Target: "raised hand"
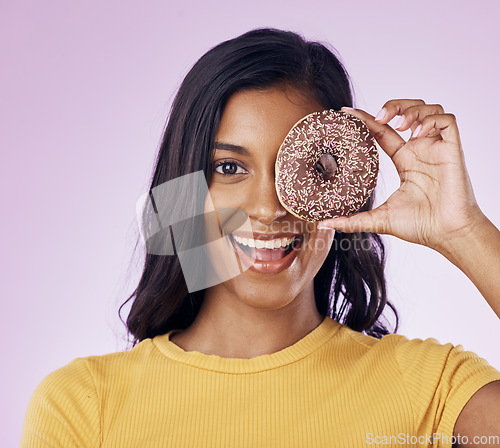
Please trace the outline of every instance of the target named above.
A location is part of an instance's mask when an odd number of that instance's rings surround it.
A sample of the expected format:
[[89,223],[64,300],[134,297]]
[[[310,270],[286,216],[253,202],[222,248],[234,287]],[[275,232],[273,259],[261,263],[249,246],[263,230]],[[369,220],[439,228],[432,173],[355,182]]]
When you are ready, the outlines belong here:
[[[346,232],[373,232],[393,235],[407,241],[428,246],[438,250],[446,245],[450,239],[461,238],[471,232],[478,223],[486,219],[477,204],[466,168],[455,115],[445,113],[441,105],[429,105],[421,100],[405,99],[389,100],[375,118],[361,109],[341,109],[364,121],[380,146],[391,158],[400,177],[401,185],[383,204],[373,210],[321,222],[317,227],[331,227]],[[388,123],[397,115],[401,116],[395,128],[401,132],[411,128],[413,136],[406,142]]]

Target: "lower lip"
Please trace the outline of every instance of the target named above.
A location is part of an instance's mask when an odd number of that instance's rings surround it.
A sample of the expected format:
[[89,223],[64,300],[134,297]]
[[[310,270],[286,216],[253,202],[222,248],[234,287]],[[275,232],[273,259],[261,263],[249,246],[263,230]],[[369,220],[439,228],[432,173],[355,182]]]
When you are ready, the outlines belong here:
[[279,260],[271,261],[267,261],[255,260],[248,256],[231,237],[233,247],[234,247],[239,257],[242,264],[252,271],[263,274],[275,274],[280,272],[289,267],[295,259],[303,243],[303,238],[296,243],[296,247],[287,255]]

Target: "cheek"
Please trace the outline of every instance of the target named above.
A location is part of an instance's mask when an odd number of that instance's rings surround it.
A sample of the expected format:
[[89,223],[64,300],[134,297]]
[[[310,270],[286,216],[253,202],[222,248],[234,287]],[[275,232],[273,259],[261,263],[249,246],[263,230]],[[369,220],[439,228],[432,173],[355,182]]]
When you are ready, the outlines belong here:
[[231,228],[240,226],[243,221],[244,229],[248,231],[249,225],[244,224],[244,217],[235,215],[234,211],[228,210],[229,205],[220,200],[220,196],[213,197],[210,193],[205,199],[204,216],[204,235],[203,258],[200,258],[202,267],[202,277],[205,282],[202,288],[212,287],[234,278],[241,274],[241,266],[227,235],[231,233]]
[[307,244],[307,250],[306,252],[309,259],[309,263],[315,265],[321,266],[326,258],[332,246],[335,234],[335,230],[317,230],[310,233],[309,238]]
[[235,193],[237,188],[228,188],[227,186],[215,185],[209,188],[209,198],[208,196],[205,204],[206,208],[210,202],[212,203],[214,208],[222,208],[231,207],[236,204],[236,198],[242,195]]
[[222,234],[226,235],[238,229],[242,231],[252,232],[252,228],[248,219],[248,215],[245,208],[245,191],[237,186],[232,187],[227,185],[217,185],[209,188],[209,193],[205,201],[205,214],[212,212],[212,215],[216,214]]
[[[204,211],[206,216],[210,215],[211,216],[218,215],[219,219],[223,219],[227,214],[226,210],[230,209],[235,208],[235,201],[234,196],[236,195],[231,195],[227,188],[210,187],[208,193],[207,197],[205,198]],[[223,225],[225,222],[219,222],[218,225]]]
[[210,212],[214,211],[214,205],[213,196],[209,189],[209,192],[205,199],[204,211],[205,213],[206,214]]

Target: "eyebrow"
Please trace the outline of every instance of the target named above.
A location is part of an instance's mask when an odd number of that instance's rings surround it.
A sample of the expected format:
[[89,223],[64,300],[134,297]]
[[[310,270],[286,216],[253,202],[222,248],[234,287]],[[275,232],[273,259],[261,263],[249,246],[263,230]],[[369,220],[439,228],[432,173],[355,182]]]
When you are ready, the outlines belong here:
[[239,154],[248,155],[250,154],[248,150],[242,146],[225,143],[219,142],[215,142],[214,147],[214,149],[224,150],[234,152]]

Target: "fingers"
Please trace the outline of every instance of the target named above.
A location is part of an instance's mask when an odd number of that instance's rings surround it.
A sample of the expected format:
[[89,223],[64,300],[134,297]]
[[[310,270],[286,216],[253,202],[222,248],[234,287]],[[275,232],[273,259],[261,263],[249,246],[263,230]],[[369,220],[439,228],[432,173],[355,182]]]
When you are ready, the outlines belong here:
[[424,118],[420,126],[420,129],[416,128],[411,138],[414,139],[418,139],[426,137],[432,137],[436,135],[440,135],[443,141],[461,146],[459,131],[456,122],[456,117],[452,114],[443,114],[441,115],[431,115]]
[[346,217],[344,216],[322,221],[317,226],[318,229],[335,229],[346,233],[361,232],[369,232],[383,234],[390,234],[391,232],[387,204],[385,203],[375,209],[359,213]]
[[[409,108],[417,106],[424,106],[425,102],[420,99],[394,99],[386,102],[382,108],[378,113],[375,119],[382,124],[386,124],[392,120],[396,115],[402,116]],[[399,123],[394,127],[399,129]]]
[[406,143],[402,137],[393,129],[389,125],[380,123],[371,115],[360,109],[350,109],[342,108],[343,111],[359,118],[366,124],[370,132],[383,150],[392,158],[401,147]]
[[[397,131],[401,132],[411,129],[412,133],[411,138],[433,137],[440,136],[444,141],[457,144],[461,144],[458,129],[454,115],[445,113],[443,107],[439,104],[426,104],[422,99],[395,99],[386,102],[373,121],[387,127],[378,127],[373,124],[368,127],[382,148],[392,157],[403,144],[404,146],[404,141],[395,131],[394,134],[398,136],[403,143],[399,142],[396,147],[396,137],[392,134],[388,133],[387,128],[392,129],[387,123],[397,116],[401,116],[394,126]],[[362,116],[372,117],[365,113],[357,115],[358,110],[347,110],[347,112],[357,116],[365,121],[366,125],[370,124]],[[388,140],[385,148],[382,141]],[[379,130],[380,136],[375,135],[376,130]],[[426,124],[424,128],[424,121]]]
[[410,128],[410,126],[416,123],[416,122],[421,123],[424,118],[430,115],[436,115],[443,114],[444,110],[442,106],[438,104],[432,105],[417,105],[409,107],[398,115],[401,115],[394,128],[401,132],[405,131]]

